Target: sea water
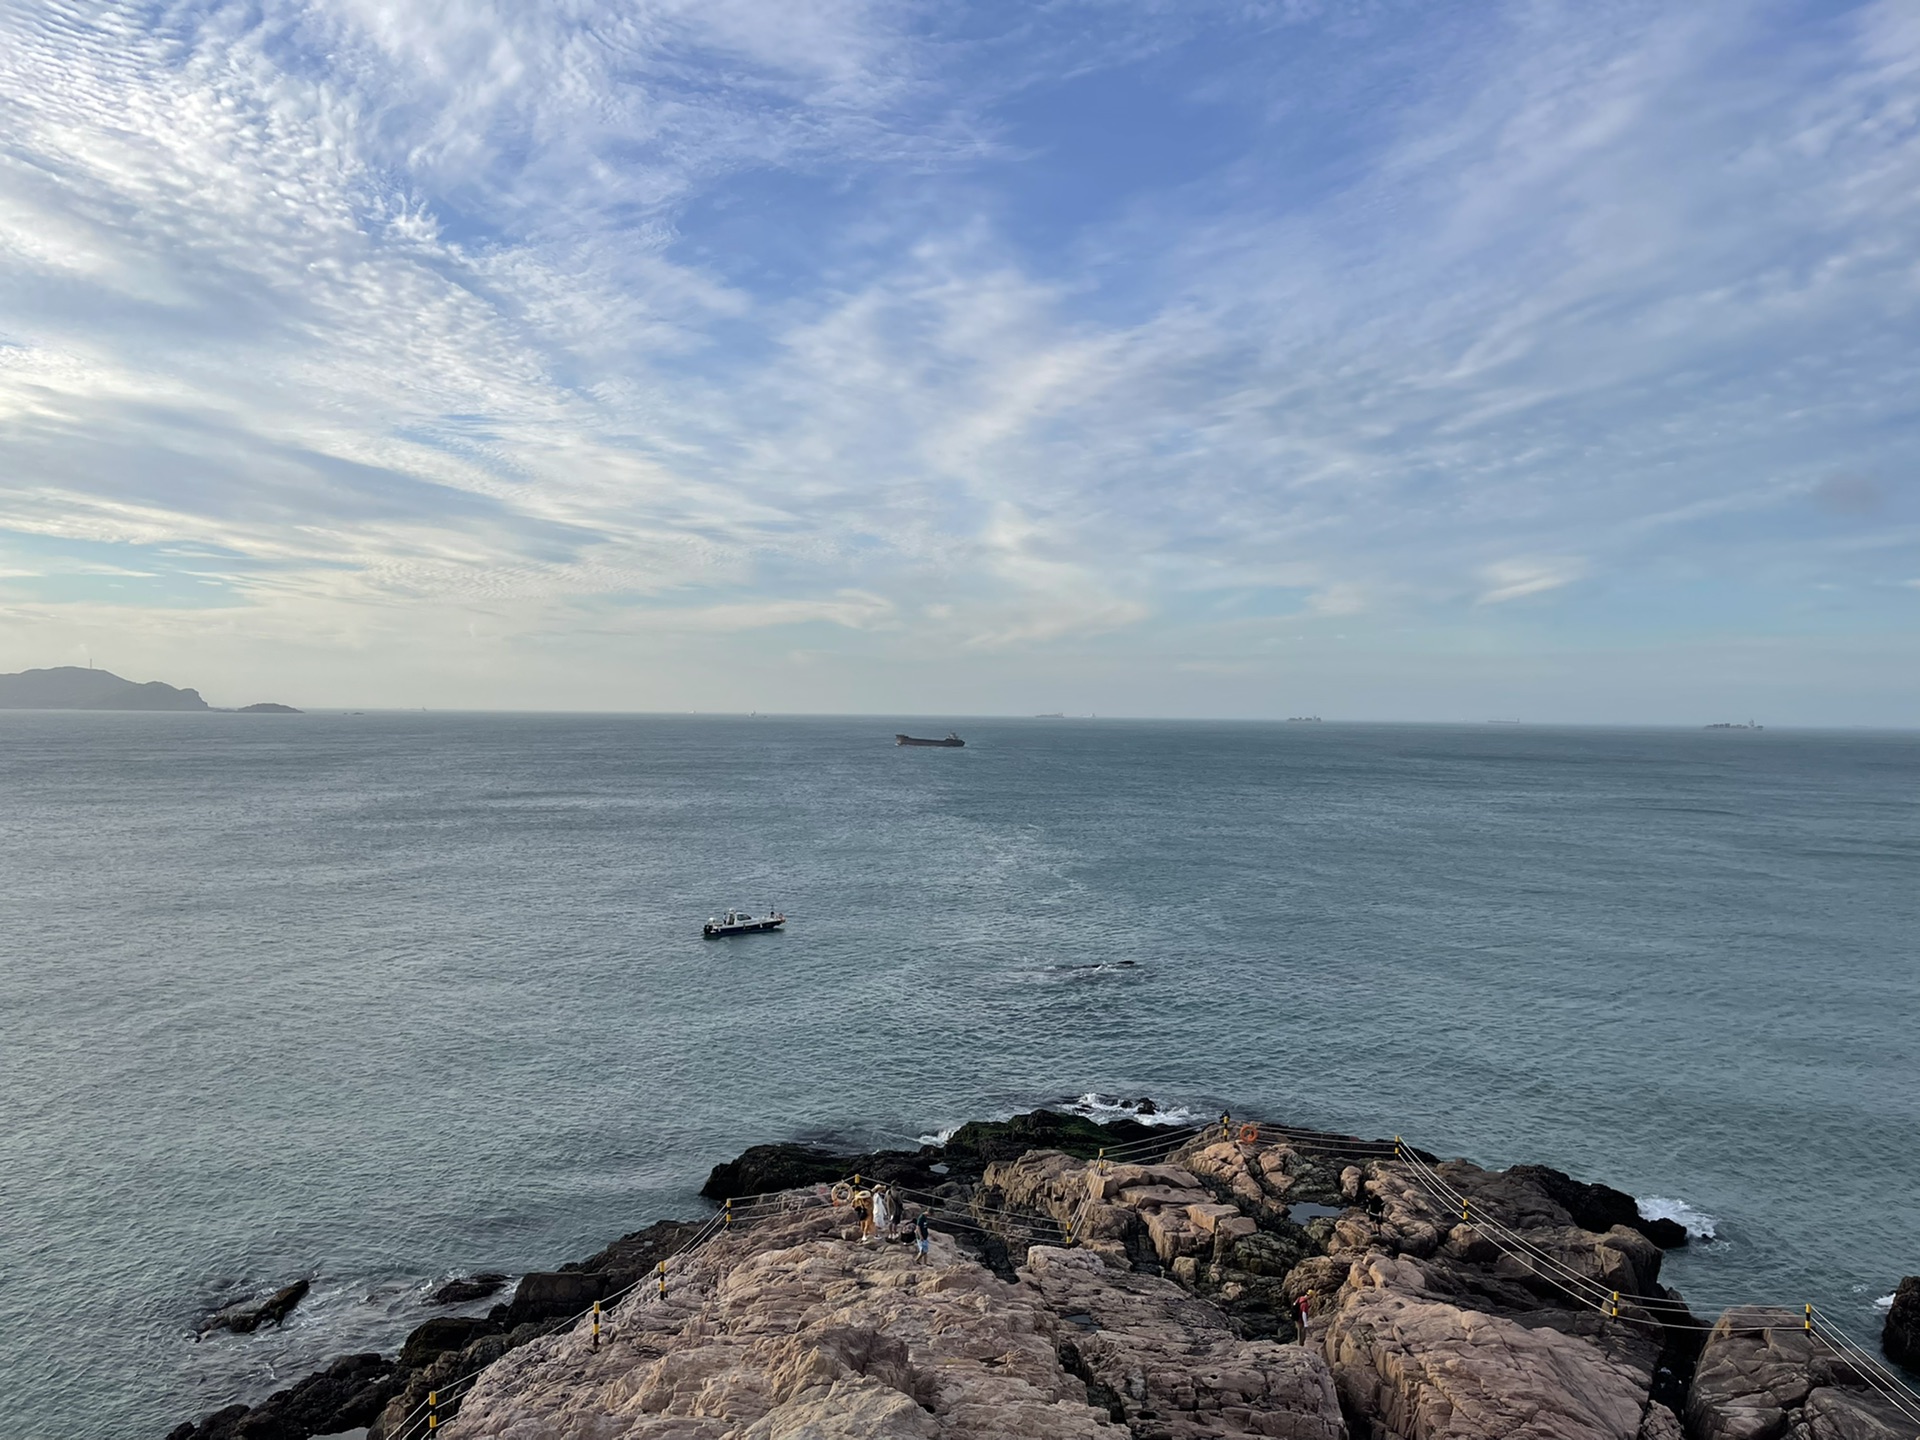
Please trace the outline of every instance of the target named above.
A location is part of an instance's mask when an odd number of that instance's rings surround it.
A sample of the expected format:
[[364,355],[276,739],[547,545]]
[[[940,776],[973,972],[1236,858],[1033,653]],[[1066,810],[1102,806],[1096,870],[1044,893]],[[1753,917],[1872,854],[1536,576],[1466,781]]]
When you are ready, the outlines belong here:
[[[449,1275],[552,1266],[663,1216],[696,1214],[707,1168],[754,1142],[802,1137],[902,1146],[963,1119],[1104,1095],[1391,1137],[1495,1165],[1534,1160],[1627,1189],[1697,1233],[1667,1278],[1701,1301],[1817,1302],[1866,1338],[1900,1274],[1919,1270],[1920,736],[1895,734],[1029,721],[369,714],[97,715],[0,714],[0,1430],[11,1437],[140,1437],[290,1382],[334,1354],[394,1347]],[[210,1308],[306,1276],[314,1290],[280,1330],[193,1339]],[[709,913],[776,904],[791,917],[787,933],[703,942]],[[955,724],[965,750],[895,748],[892,731]]]

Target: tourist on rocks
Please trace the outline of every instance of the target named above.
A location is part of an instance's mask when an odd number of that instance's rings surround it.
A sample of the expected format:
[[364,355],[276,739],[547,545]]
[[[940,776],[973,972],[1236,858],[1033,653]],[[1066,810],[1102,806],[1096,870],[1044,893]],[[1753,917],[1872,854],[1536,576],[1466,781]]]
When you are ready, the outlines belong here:
[[1301,1295],[1295,1302],[1295,1322],[1297,1343],[1304,1346],[1308,1343],[1308,1317],[1311,1299],[1313,1292],[1309,1290]]
[[930,1215],[923,1209],[913,1223],[915,1237],[916,1257],[916,1264],[926,1264],[930,1254]]
[[874,1232],[874,1198],[872,1192],[864,1188],[855,1193],[853,1204],[859,1223],[859,1239],[863,1244],[871,1240]]
[[875,1230],[882,1239],[890,1238],[895,1224],[888,1192],[885,1188],[876,1186],[874,1193],[873,1204],[874,1208],[873,1221]]

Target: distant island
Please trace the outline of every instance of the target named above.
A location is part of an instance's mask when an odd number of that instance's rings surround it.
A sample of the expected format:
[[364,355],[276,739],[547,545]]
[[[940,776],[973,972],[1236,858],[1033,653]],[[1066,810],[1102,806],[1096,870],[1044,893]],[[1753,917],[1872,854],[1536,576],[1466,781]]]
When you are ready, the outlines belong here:
[[[194,688],[178,688],[158,681],[135,683],[110,672],[88,667],[65,666],[0,675],[0,709],[25,710],[55,710],[207,712],[213,710]],[[271,702],[243,706],[241,713],[301,713],[293,707]]]

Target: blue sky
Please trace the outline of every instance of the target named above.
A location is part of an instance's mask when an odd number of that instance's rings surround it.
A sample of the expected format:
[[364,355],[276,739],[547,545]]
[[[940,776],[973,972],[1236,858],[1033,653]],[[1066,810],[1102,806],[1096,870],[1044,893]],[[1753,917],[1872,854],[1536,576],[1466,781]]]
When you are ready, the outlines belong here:
[[1920,724],[1920,10],[1908,3],[1156,3],[894,4],[853,0],[363,0],[136,3],[0,0],[0,670],[80,661],[199,687],[218,703],[1137,714],[1704,722],[1756,714],[1779,723]]

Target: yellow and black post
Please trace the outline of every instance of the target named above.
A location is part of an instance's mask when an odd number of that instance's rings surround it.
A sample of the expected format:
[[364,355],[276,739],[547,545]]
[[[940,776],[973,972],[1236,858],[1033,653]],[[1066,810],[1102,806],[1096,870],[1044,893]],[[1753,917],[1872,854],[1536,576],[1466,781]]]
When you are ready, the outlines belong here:
[[1811,1334],[1813,1330],[1812,1322],[1813,1306],[1809,1303],[1804,1306],[1805,1313],[1804,1326],[1806,1333]]
[[592,1349],[598,1351],[600,1338],[600,1330],[601,1302],[595,1299],[592,1310]]
[[1617,1319],[1619,1315],[1619,1305],[1620,1295],[1618,1291],[1613,1291],[1611,1294],[1611,1305],[1610,1314],[1611,1318]]
[[725,1210],[723,1223],[725,1227],[730,1228],[733,1220],[733,1202],[731,1198],[728,1198],[725,1203]]
[[430,1434],[438,1430],[439,1420],[437,1411],[438,1403],[438,1391],[429,1391],[428,1398],[428,1430]]

